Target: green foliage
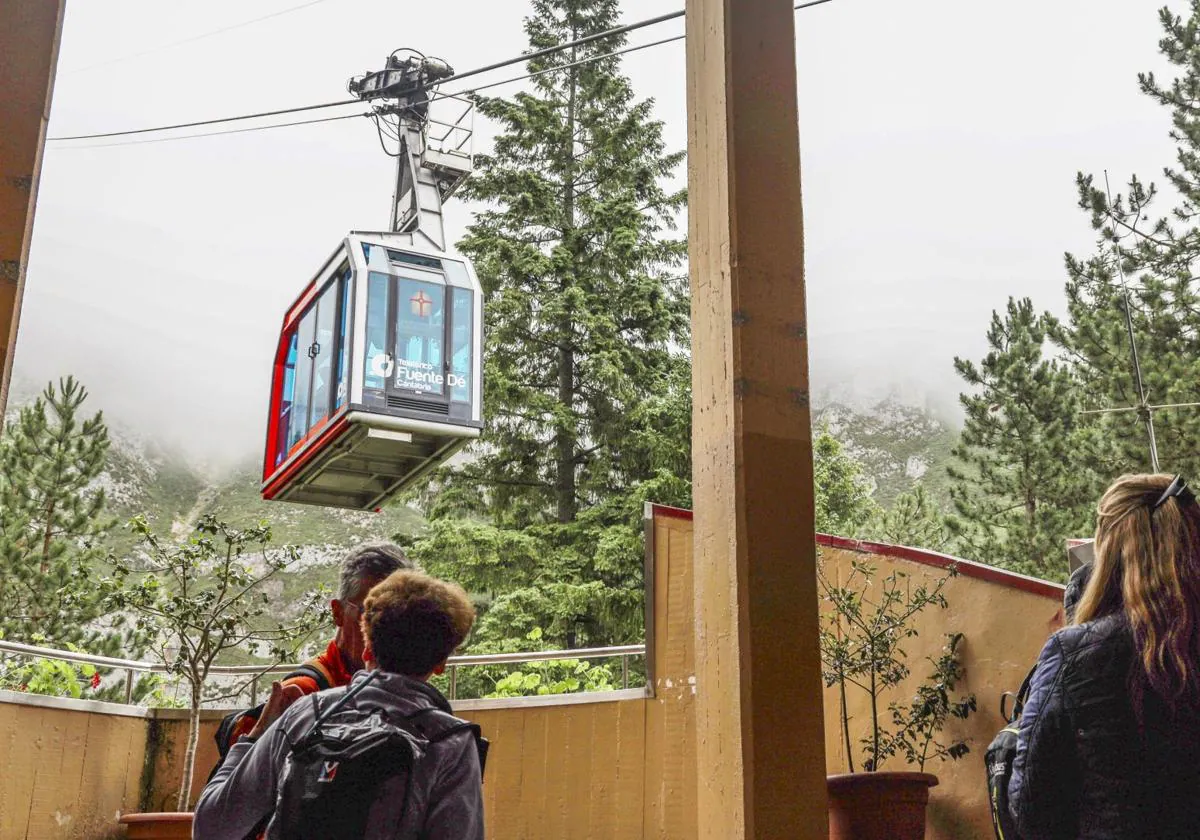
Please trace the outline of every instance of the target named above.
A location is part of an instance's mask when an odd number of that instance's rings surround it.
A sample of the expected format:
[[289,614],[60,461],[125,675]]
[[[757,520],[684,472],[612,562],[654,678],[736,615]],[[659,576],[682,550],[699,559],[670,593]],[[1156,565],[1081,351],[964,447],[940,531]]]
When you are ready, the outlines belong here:
[[[573,659],[515,664],[458,666],[455,681],[455,697],[459,699],[529,696],[611,690],[622,686],[621,665],[619,656],[604,660],[579,660]],[[473,653],[502,653],[516,650],[537,651],[556,649],[541,628],[536,627],[520,639],[507,639],[502,642],[481,642],[473,647]],[[638,658],[631,658],[628,663],[628,686],[645,686],[644,663]],[[450,691],[449,673],[431,679],[430,683],[446,694]]]
[[[612,36],[529,62],[531,89],[510,99],[480,98],[479,111],[500,127],[492,154],[479,156],[466,195],[484,205],[459,248],[474,260],[485,294],[484,402],[486,432],[466,464],[443,472],[422,501],[430,520],[429,532],[410,546],[413,556],[431,572],[456,578],[486,606],[474,636],[474,649],[522,641],[536,627],[556,646],[600,645],[638,640],[642,630],[643,590],[642,503],[647,500],[685,505],[690,502],[690,367],[687,359],[689,310],[684,241],[672,233],[686,195],[663,186],[683,161],[682,153],[667,153],[650,101],[637,100],[615,56],[574,66],[575,62],[619,50],[624,36]],[[536,0],[525,26],[532,50],[604,32],[619,23],[617,0]]]
[[948,523],[956,541],[956,550],[979,560],[1039,577],[1057,579],[1065,576],[1065,539],[1091,530],[1093,508],[1100,488],[1094,473],[1084,468],[1087,453],[1096,447],[1094,427],[1084,422],[1077,379],[1066,365],[1044,354],[1051,317],[1035,313],[1031,300],[1009,300],[1006,314],[994,313],[988,335],[989,351],[979,365],[956,357],[955,368],[971,390],[959,398],[966,414],[960,445],[953,451],[958,463],[950,467],[955,515]]
[[840,442],[825,427],[815,438],[813,447],[815,498],[816,530],[820,533],[849,537],[859,537],[865,525],[879,512],[871,497],[872,488],[860,462],[845,452]]
[[613,690],[617,687],[610,667],[577,660],[560,660],[544,663],[531,663],[497,681],[494,691],[484,696],[494,698],[562,694]]
[[[1158,49],[1179,74],[1165,85],[1151,73],[1139,74],[1140,90],[1171,113],[1171,139],[1176,145],[1175,163],[1163,170],[1177,200],[1169,214],[1156,218],[1157,186],[1133,175],[1124,194],[1109,195],[1107,182],[1101,187],[1094,175],[1077,174],[1080,207],[1088,213],[1099,240],[1093,257],[1066,257],[1069,319],[1055,337],[1076,361],[1088,408],[1130,407],[1137,401],[1125,315],[1127,294],[1121,283],[1121,268],[1128,279],[1128,301],[1146,389],[1152,404],[1184,404],[1200,402],[1200,285],[1191,269],[1200,255],[1200,229],[1197,225],[1197,210],[1200,206],[1200,114],[1194,93],[1200,86],[1200,2],[1192,0],[1185,18],[1164,8],[1158,13],[1164,33]],[[1149,471],[1149,444],[1143,420],[1133,412],[1112,413],[1101,418],[1106,446],[1093,458],[1094,468],[1106,475]],[[1188,406],[1153,413],[1159,456],[1165,470],[1192,473],[1200,467],[1200,407]]]
[[105,513],[105,492],[98,484],[110,443],[101,412],[84,419],[80,413],[88,392],[71,377],[46,387],[41,396],[21,409],[0,440],[0,634],[23,641],[40,635],[51,647],[77,643],[94,653],[129,655],[136,652],[136,642],[113,625],[90,577],[104,556],[99,545],[115,525]]
[[911,675],[904,644],[919,634],[913,625],[917,616],[931,606],[946,609],[945,586],[956,570],[930,584],[913,582],[909,575],[896,569],[877,581],[876,568],[856,558],[845,581],[830,580],[822,563],[817,570],[820,596],[829,607],[823,615],[819,638],[825,684],[839,688],[841,726],[850,772],[854,772],[847,695],[849,687],[865,693],[870,701],[871,731],[862,741],[864,770],[876,772],[887,758],[898,755],[923,767],[928,756],[959,758],[968,751],[963,741],[943,746],[933,740],[951,717],[964,718],[976,705],[972,696],[954,702],[948,697],[962,673],[955,655],[961,636],[953,638],[942,658],[934,661],[936,671],[909,706],[891,704],[892,730],[885,728],[879,699]]
[[[100,686],[100,676],[94,666],[42,658],[20,659],[13,657],[0,657],[0,688],[34,694],[80,699],[87,695],[93,695]],[[38,634],[29,639],[30,644],[43,645],[46,640]],[[63,649],[73,652],[80,652],[79,648],[66,642]]]
[[[984,387],[1002,420],[993,422],[983,417],[988,409],[968,406],[970,439],[965,431],[963,449],[991,449],[991,460],[975,460],[981,450],[974,451],[956,480],[957,537],[981,559],[1056,580],[1065,576],[1064,539],[1090,532],[1093,502],[1104,486],[1121,473],[1151,470],[1150,447],[1144,413],[1132,410],[1140,401],[1133,364],[1129,322],[1150,404],[1175,406],[1152,412],[1159,459],[1164,471],[1193,473],[1200,469],[1200,405],[1200,366],[1200,286],[1191,268],[1200,257],[1200,111],[1195,102],[1200,79],[1200,0],[1191,0],[1185,17],[1164,8],[1158,12],[1164,35],[1158,47],[1178,75],[1165,84],[1152,73],[1139,74],[1140,90],[1170,112],[1176,161],[1163,170],[1177,202],[1167,214],[1157,208],[1160,197],[1156,184],[1133,175],[1122,192],[1110,196],[1108,180],[1079,172],[1076,181],[1080,208],[1086,212],[1099,239],[1091,256],[1066,255],[1067,319],[1033,318],[1027,301],[1009,311],[1006,327],[1027,336],[1000,352],[1004,367],[979,373],[959,367],[970,384]],[[1045,337],[1061,348],[1063,363],[1046,362],[1040,352]]]
[[950,538],[944,515],[919,482],[911,489],[898,496],[891,508],[879,511],[868,528],[871,539],[890,544],[941,551],[946,547]]
[[939,656],[927,658],[934,672],[918,687],[916,695],[906,704],[894,702],[889,704],[893,728],[880,745],[880,761],[899,754],[922,773],[929,759],[956,760],[968,754],[971,748],[961,739],[948,744],[939,743],[937,736],[952,719],[964,720],[978,708],[974,694],[955,699],[950,695],[965,673],[959,660],[958,647],[964,638],[961,633],[947,634],[947,642]]
[[189,687],[190,724],[184,776],[179,795],[178,810],[186,809],[199,727],[199,711],[210,670],[224,652],[242,651],[255,655],[264,650],[269,659],[264,668],[294,659],[323,620],[324,593],[316,592],[299,604],[290,618],[283,621],[271,615],[267,584],[296,564],[300,556],[294,547],[271,549],[271,530],[265,522],[249,529],[236,529],[208,515],[197,524],[191,537],[183,544],[163,543],[144,519],[134,519],[130,525],[145,547],[145,557],[139,562],[110,557],[114,575],[99,586],[107,609],[134,614],[137,628],[151,640],[150,647],[172,674],[183,679]]

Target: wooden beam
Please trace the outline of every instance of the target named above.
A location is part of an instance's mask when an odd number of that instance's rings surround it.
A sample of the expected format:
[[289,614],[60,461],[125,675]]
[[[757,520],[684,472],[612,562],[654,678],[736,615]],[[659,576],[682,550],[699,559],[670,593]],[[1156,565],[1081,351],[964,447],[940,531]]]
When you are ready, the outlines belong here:
[[65,0],[0,0],[0,427],[6,405],[28,259],[40,171],[61,32]]
[[715,840],[824,840],[827,836],[824,743],[815,568],[812,456],[807,358],[793,0],[687,0],[687,62],[690,258],[693,334],[693,453],[697,690],[698,823],[701,836]]

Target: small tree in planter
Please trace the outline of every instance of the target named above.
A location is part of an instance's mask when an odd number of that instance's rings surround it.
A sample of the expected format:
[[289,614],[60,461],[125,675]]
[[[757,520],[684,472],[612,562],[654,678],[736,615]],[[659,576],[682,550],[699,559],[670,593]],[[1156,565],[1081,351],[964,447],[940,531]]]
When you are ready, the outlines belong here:
[[137,628],[152,639],[151,649],[188,687],[189,728],[177,808],[180,812],[188,808],[206,680],[221,654],[236,650],[255,655],[266,652],[270,659],[263,672],[293,658],[325,618],[319,606],[323,593],[317,591],[302,599],[286,622],[271,617],[266,583],[296,566],[300,556],[294,547],[270,548],[271,532],[266,522],[249,529],[237,529],[208,515],[198,522],[190,538],[182,544],[163,543],[140,516],[129,523],[147,551],[137,562],[110,558],[115,573],[103,583],[108,608],[133,614]]
[[[881,698],[911,675],[904,643],[917,636],[914,619],[928,607],[946,608],[945,587],[955,570],[931,583],[918,583],[898,569],[878,579],[875,567],[855,558],[844,581],[832,582],[821,567],[818,573],[819,592],[830,608],[823,617],[820,639],[824,679],[827,687],[838,687],[841,731],[851,775],[855,773],[847,691],[855,688],[868,696],[871,728],[860,742],[864,754],[863,769],[869,774],[878,774],[884,761],[899,754],[921,774],[888,774],[898,783],[932,786],[937,778],[922,774],[929,758],[958,759],[970,750],[961,739],[945,745],[937,737],[951,719],[964,719],[977,707],[974,696],[951,697],[963,671],[957,655],[963,634],[951,634],[940,656],[928,658],[934,670],[908,704],[892,702],[881,710]],[[855,783],[855,801],[840,808],[831,779],[831,825],[843,827],[830,836],[903,838],[924,836],[924,799],[919,814],[900,814],[901,809],[863,803],[859,789],[873,789],[874,795],[889,796],[883,778],[873,783]],[[874,827],[861,824],[863,819],[888,822]],[[895,820],[908,820],[908,828],[895,824]],[[890,726],[884,716],[890,712]]]

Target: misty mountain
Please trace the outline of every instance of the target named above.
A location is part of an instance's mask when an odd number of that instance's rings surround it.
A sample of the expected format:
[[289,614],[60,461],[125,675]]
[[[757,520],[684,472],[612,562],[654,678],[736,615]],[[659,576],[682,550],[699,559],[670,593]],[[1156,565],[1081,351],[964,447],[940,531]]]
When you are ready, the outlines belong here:
[[[111,446],[108,465],[100,484],[106,491],[110,513],[121,523],[110,543],[115,550],[125,552],[133,548],[133,538],[123,526],[133,515],[144,514],[158,533],[182,538],[202,515],[211,513],[235,525],[250,525],[264,519],[271,523],[276,542],[300,546],[309,567],[333,564],[347,547],[365,539],[388,539],[400,533],[415,533],[424,523],[417,510],[393,503],[379,514],[264,501],[259,494],[260,476],[257,458],[232,469],[205,465],[148,437],[116,426],[110,428]],[[839,399],[814,409],[814,427],[827,426],[853,456],[862,462],[875,487],[875,499],[885,507],[919,478],[936,500],[947,502],[946,463],[958,432],[925,408],[906,403],[901,397],[889,396],[873,404],[853,405]]]
[[945,508],[949,507],[949,482],[945,467],[958,437],[958,430],[938,417],[932,410],[903,401],[902,397],[892,395],[872,404],[853,404],[838,398],[813,409],[814,428],[826,427],[840,441],[847,452],[862,463],[875,488],[874,498],[882,506],[889,507],[897,496],[919,480],[934,499]]

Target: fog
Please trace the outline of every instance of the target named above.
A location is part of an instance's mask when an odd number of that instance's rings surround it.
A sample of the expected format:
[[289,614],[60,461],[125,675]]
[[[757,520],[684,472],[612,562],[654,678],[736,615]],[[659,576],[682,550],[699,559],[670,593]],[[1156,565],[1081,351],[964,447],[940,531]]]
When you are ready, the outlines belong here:
[[[1011,295],[1032,296],[1039,307],[1062,311],[1063,251],[1087,251],[1094,241],[1086,216],[1075,206],[1074,173],[1108,169],[1118,186],[1134,171],[1153,178],[1172,158],[1167,115],[1137,92],[1137,71],[1162,68],[1154,4],[1093,0],[1018,0],[1000,5],[943,0],[838,0],[796,14],[811,368],[816,390],[878,394],[892,386],[949,411],[959,389],[951,358],[982,355],[989,314]],[[388,219],[393,167],[366,119],[168,142],[50,142],[46,152],[15,371],[26,385],[74,372],[110,415],[207,460],[241,457],[258,449],[264,427],[271,356],[284,310],[348,229],[381,229]],[[394,48],[409,46],[444,58],[461,71],[509,57],[523,50],[524,0],[328,0],[208,37],[197,36],[300,4],[293,2],[169,4],[147,0],[68,2],[50,137],[173,123],[343,99],[345,78],[377,67]],[[683,43],[629,54],[624,65],[640,97],[654,97],[670,148],[686,145]],[[626,21],[676,9],[683,0],[625,0]],[[636,44],[683,32],[680,20],[631,35]],[[447,206],[452,233],[462,233],[472,208],[457,201]],[[519,75],[515,67],[478,80],[483,83]],[[479,122],[479,144],[486,145],[492,128]]]

